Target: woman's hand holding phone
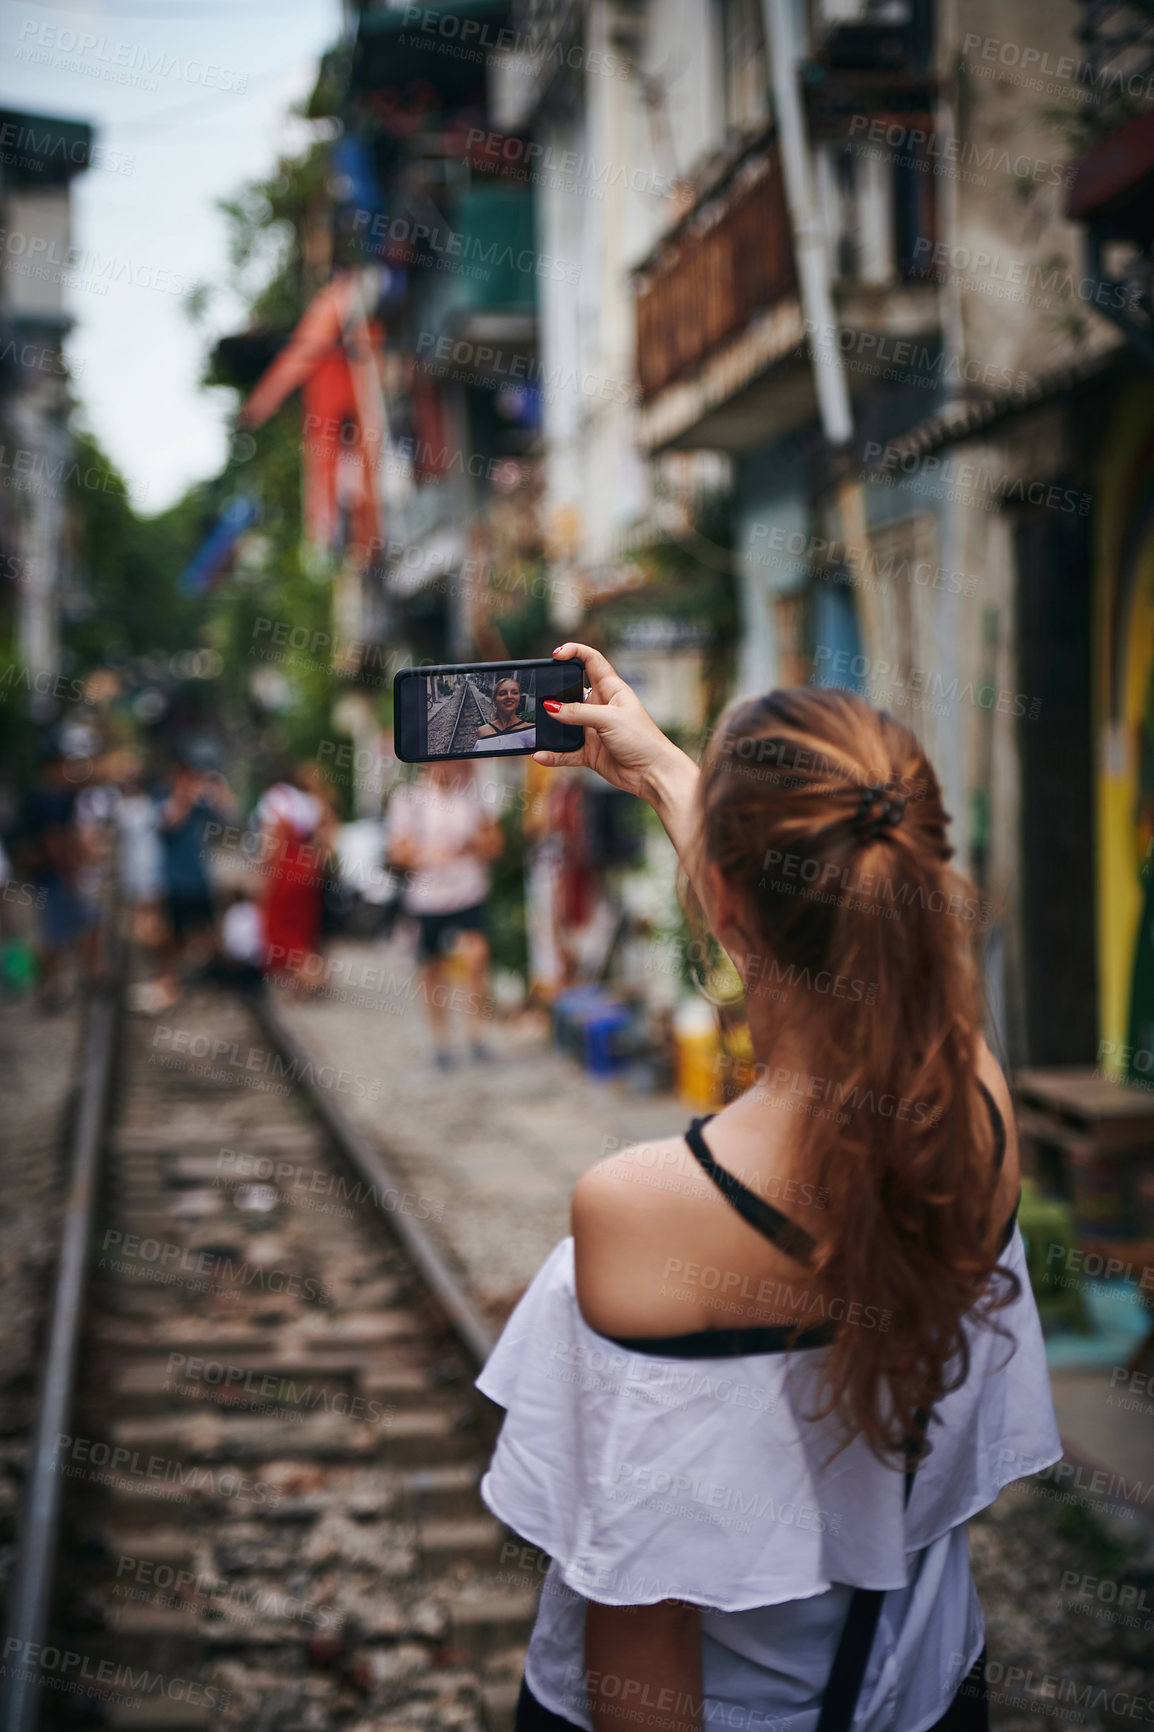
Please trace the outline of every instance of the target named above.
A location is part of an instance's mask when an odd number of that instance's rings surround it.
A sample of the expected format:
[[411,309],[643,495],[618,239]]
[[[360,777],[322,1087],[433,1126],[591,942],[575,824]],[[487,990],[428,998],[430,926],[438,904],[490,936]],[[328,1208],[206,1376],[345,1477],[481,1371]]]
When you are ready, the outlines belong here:
[[547,698],[542,704],[556,721],[584,728],[584,742],[580,750],[562,753],[536,751],[533,761],[550,767],[581,766],[591,768],[611,785],[646,800],[658,814],[691,877],[695,827],[693,807],[698,775],[697,765],[662,733],[633,691],[601,652],[585,644],[566,643],[553,652],[556,661],[580,658],[590,682],[590,698],[583,703],[563,703]]

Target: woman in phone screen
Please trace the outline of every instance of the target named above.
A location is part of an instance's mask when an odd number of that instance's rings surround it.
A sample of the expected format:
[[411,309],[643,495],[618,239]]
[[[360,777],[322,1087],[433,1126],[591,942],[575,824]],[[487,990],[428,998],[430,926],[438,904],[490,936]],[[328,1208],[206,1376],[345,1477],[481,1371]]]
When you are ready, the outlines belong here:
[[535,722],[520,716],[521,686],[516,676],[510,675],[499,680],[494,696],[494,721],[481,726],[477,734],[473,752],[488,753],[505,750],[529,750],[535,748]]

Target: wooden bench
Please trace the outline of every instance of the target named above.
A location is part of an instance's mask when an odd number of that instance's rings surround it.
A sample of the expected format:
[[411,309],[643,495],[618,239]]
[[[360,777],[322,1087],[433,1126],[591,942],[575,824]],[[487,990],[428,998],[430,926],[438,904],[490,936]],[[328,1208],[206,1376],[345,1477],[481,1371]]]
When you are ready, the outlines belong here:
[[1134,1281],[1153,1325],[1135,1354],[1132,1369],[1145,1360],[1154,1345],[1154,1223],[1148,1218],[1149,1200],[1140,1180],[1154,1173],[1154,1092],[1123,1084],[1088,1066],[1021,1070],[1014,1078],[1016,1116],[1022,1148],[1022,1169],[1047,1189],[1056,1189],[1072,1201],[1082,1269],[1088,1279],[1128,1278]]

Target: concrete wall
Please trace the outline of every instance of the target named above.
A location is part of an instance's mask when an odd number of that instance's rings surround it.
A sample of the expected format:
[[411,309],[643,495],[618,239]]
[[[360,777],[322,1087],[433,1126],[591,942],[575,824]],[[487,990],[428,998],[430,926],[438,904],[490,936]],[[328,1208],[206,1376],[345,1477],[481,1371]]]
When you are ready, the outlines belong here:
[[940,236],[948,249],[942,256],[959,300],[966,354],[999,374],[1004,368],[1031,378],[1063,359],[1117,340],[1114,329],[1097,308],[1083,263],[1081,230],[1064,218],[1064,203],[1075,147],[1061,117],[1077,115],[1084,51],[1072,35],[1081,10],[1072,0],[965,0],[963,5],[941,8],[942,72],[956,75],[955,121],[960,145],[957,172],[949,177],[948,189],[956,201],[956,232]]
[[[667,0],[649,6],[631,31],[630,16],[603,0],[595,0],[588,10],[585,44],[588,67],[613,66],[615,75],[589,69],[582,74],[574,102],[546,101],[536,119],[535,132],[552,153],[537,185],[538,213],[542,250],[581,265],[577,283],[541,280],[540,328],[544,371],[569,383],[547,393],[543,425],[547,453],[546,522],[555,573],[562,580],[588,570],[604,572],[618,562],[632,527],[646,517],[652,499],[649,465],[639,453],[636,434],[634,301],[631,272],[678,215],[678,186],[721,142],[723,118],[718,20],[711,0]],[[628,61],[643,69],[643,80],[618,70]],[[574,173],[562,172],[567,152],[579,166]],[[563,600],[557,617],[567,619]]]

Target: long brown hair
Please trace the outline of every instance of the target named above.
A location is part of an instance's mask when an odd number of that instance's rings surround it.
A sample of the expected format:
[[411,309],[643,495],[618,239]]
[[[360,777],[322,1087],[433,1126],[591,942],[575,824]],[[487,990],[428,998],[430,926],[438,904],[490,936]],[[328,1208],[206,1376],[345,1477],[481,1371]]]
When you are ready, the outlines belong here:
[[[981,908],[974,886],[954,870],[939,782],[911,731],[848,692],[801,687],[739,704],[725,714],[702,762],[701,795],[705,854],[737,894],[745,929],[792,987],[789,997],[790,1031],[801,1034],[815,1071],[809,1092],[837,1110],[805,1120],[807,1174],[826,1192],[827,1210],[813,1268],[828,1291],[890,1320],[888,1328],[841,1324],[828,1354],[821,1414],[837,1413],[882,1458],[905,1453],[922,1429],[920,1415],[969,1371],[963,1315],[987,1317],[1016,1293],[1018,1284],[989,1248],[990,1210],[995,1190],[994,1126],[975,1073],[982,1004],[974,942]],[[868,993],[830,991],[821,983],[839,979],[868,983]]]

